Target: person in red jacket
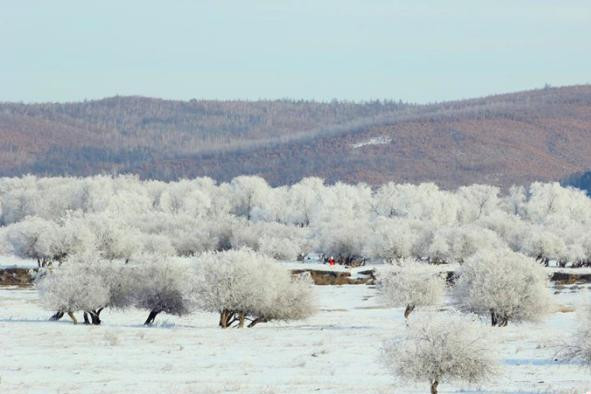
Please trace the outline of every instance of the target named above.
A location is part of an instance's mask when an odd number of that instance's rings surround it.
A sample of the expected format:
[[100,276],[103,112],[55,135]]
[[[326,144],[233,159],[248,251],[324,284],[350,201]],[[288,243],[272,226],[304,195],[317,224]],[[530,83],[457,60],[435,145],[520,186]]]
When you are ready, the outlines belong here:
[[331,267],[335,265],[335,258],[334,260],[333,256],[331,256],[328,261],[330,266],[331,266]]

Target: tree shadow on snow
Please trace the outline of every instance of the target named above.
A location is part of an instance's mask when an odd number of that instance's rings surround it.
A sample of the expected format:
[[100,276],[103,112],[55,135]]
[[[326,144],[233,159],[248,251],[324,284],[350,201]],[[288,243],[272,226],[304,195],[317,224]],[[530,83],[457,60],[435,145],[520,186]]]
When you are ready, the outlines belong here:
[[[4,319],[0,319],[0,323],[46,323],[52,325],[75,325],[72,321],[64,320],[54,321],[47,319],[36,319],[8,318],[2,318]],[[84,325],[82,324],[77,324],[82,326]]]

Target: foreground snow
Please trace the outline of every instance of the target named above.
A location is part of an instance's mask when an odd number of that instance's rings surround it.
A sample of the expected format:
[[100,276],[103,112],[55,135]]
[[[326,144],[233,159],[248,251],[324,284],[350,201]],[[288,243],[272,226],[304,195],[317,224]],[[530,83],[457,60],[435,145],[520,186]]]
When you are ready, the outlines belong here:
[[[7,393],[224,393],[228,392],[261,393],[428,393],[428,385],[404,385],[388,375],[379,362],[379,350],[383,341],[403,334],[405,327],[402,310],[382,307],[372,286],[353,286],[315,286],[320,311],[313,317],[303,322],[263,324],[252,329],[218,329],[215,314],[198,313],[182,318],[159,315],[156,327],[146,328],[141,324],[148,314],[144,311],[104,312],[104,325],[96,327],[74,325],[68,320],[48,322],[49,312],[39,307],[35,290],[0,288],[0,393]],[[480,386],[441,384],[441,392],[533,393],[544,392],[584,393],[591,389],[591,373],[575,363],[554,361],[555,348],[576,328],[576,312],[556,312],[538,324],[511,325],[495,331],[504,363],[503,375],[496,381]],[[553,299],[567,311],[591,304],[591,286],[565,286]]]

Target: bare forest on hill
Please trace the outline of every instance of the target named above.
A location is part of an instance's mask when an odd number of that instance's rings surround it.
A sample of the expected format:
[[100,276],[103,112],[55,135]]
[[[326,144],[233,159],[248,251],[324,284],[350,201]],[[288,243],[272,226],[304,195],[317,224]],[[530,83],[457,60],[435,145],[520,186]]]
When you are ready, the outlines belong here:
[[319,176],[329,181],[364,182],[375,186],[389,181],[402,182],[434,181],[447,188],[477,182],[503,186],[561,179],[573,173],[591,168],[591,85],[552,88],[467,100],[426,105],[415,105],[394,101],[375,101],[360,103],[334,101],[327,103],[287,100],[263,101],[210,101],[204,100],[174,101],[140,97],[114,97],[95,101],[38,104],[0,103],[0,176],[19,176],[24,174],[84,176],[98,174],[136,173],[143,178],[167,180],[205,176],[224,182],[243,174],[260,175],[273,185],[291,184],[306,176]]

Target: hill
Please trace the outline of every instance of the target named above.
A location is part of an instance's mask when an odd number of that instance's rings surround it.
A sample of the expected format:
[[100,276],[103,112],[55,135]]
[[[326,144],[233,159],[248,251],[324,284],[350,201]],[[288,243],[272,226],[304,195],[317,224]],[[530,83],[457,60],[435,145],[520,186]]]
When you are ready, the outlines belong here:
[[26,173],[45,175],[81,175],[134,172],[145,178],[173,179],[206,175],[223,181],[240,174],[259,174],[275,185],[293,182],[304,176],[321,176],[330,181],[364,182],[378,184],[392,180],[400,182],[434,181],[448,187],[471,183],[488,183],[504,186],[536,180],[559,180],[571,174],[591,168],[591,85],[559,87],[428,105],[412,105],[395,102],[350,103],[346,102],[321,103],[305,101],[173,101],[139,97],[117,97],[79,103],[47,104],[0,103],[0,175],[20,175]]

